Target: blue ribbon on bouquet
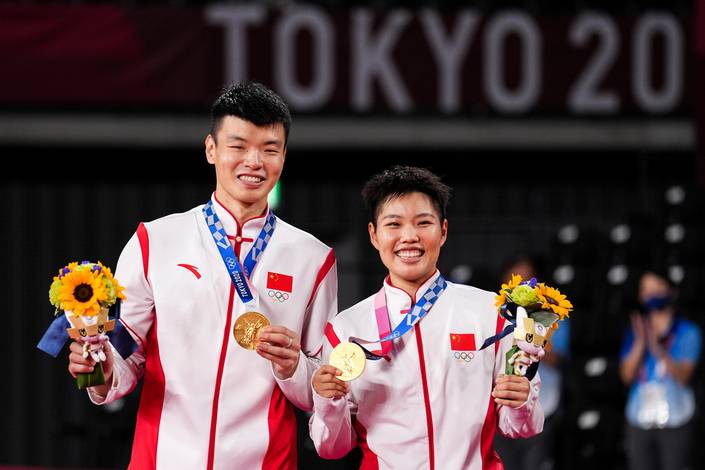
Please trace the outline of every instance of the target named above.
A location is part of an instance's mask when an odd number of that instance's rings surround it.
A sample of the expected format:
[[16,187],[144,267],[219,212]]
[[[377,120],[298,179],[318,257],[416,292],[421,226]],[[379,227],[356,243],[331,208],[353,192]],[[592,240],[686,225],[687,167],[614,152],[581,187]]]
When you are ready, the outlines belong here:
[[509,322],[501,332],[490,337],[485,340],[480,348],[482,350],[497,342],[514,331],[516,327],[516,312],[517,304],[511,303],[503,305],[500,309],[500,315]]
[[[56,359],[61,350],[69,339],[67,329],[72,327],[64,315],[60,314],[50,325],[45,332],[36,347]],[[123,324],[119,321],[121,301],[117,301],[115,305],[114,312],[115,328],[107,334],[113,346],[124,359],[128,357],[137,349],[137,344]]]

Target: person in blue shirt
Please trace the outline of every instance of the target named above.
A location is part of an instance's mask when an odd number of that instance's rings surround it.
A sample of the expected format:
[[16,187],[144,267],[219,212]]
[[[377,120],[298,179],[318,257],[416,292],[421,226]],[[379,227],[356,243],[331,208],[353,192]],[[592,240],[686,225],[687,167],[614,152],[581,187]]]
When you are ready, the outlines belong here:
[[701,332],[697,325],[677,315],[675,302],[677,291],[667,276],[657,270],[648,270],[640,278],[638,299],[642,307],[642,313],[631,313],[631,330],[627,332],[622,347],[620,367],[620,376],[625,385],[630,387],[626,408],[626,431],[625,442],[630,468],[636,470],[681,470],[689,467],[691,432],[691,423],[695,410],[695,400],[690,381],[697,364],[701,347]]

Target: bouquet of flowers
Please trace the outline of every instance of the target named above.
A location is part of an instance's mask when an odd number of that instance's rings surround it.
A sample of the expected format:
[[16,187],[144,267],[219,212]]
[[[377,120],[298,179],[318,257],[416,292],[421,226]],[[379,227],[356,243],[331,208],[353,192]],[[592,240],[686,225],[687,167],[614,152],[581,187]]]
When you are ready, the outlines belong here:
[[115,328],[115,319],[108,319],[108,308],[120,300],[125,300],[122,287],[114,277],[110,269],[102,264],[84,261],[71,263],[59,270],[58,275],[54,277],[49,290],[49,300],[56,309],[55,317],[63,313],[70,326],[66,331],[69,337],[83,344],[83,355],[86,359],[90,355],[96,362],[96,367],[92,373],[81,374],[77,376],[78,389],[105,384],[102,363],[105,359],[104,344],[108,338],[105,333]]
[[573,308],[572,303],[559,290],[539,282],[534,278],[524,281],[520,275],[512,275],[512,279],[507,283],[502,285],[496,299],[499,314],[510,321],[509,332],[513,329],[514,335],[514,343],[512,348],[507,352],[505,374],[510,375],[526,376],[533,377],[539,361],[545,354],[545,349],[548,345],[553,332],[558,328],[558,322],[565,319]]

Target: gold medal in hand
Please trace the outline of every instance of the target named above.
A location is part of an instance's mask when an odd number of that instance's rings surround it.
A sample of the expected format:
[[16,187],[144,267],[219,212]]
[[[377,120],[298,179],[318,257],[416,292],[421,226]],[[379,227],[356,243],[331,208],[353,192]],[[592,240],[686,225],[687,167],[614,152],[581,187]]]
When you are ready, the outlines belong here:
[[233,334],[236,341],[240,346],[246,349],[254,350],[256,346],[261,329],[262,329],[270,325],[269,320],[262,314],[258,312],[248,312],[241,315],[236,319],[233,330]]
[[344,372],[336,378],[345,381],[350,381],[360,376],[364,370],[366,361],[365,353],[360,346],[354,343],[348,342],[342,342],[333,349],[330,355],[329,364]]

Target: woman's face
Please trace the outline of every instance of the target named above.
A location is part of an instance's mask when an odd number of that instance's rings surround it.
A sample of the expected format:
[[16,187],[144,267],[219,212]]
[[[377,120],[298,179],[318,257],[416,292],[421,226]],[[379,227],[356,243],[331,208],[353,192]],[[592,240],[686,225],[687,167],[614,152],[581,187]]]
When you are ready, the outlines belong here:
[[[666,280],[656,274],[647,272],[640,278],[639,293],[639,300],[641,304],[645,304],[650,299],[659,298],[672,297],[673,293],[672,289]],[[658,308],[654,311],[662,311],[667,310],[667,308]]]
[[376,228],[371,222],[368,228],[372,244],[379,252],[382,261],[389,271],[392,282],[396,285],[420,285],[435,272],[440,250],[446,240],[447,228],[447,221],[441,221],[438,213],[429,196],[419,192],[414,192],[390,199],[382,205],[376,220]]

